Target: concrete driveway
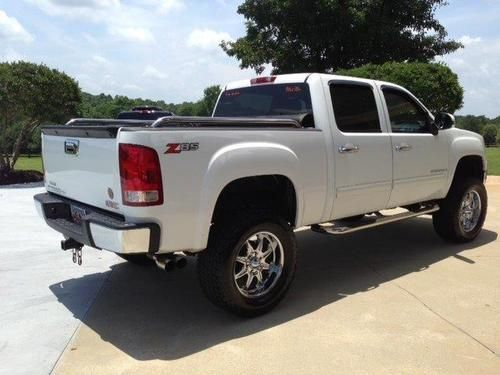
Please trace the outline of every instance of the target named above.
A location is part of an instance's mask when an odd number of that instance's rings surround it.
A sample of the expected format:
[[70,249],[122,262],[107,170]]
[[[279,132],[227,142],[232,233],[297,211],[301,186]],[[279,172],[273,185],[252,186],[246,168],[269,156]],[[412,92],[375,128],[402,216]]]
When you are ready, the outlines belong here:
[[[7,243],[8,252],[33,257],[33,253],[40,254],[35,263],[27,261],[6,266],[0,250],[1,330],[13,323],[15,328],[7,328],[7,341],[0,335],[0,363],[12,373],[39,360],[33,353],[48,353],[47,345],[57,337],[49,362],[55,362],[57,350],[62,351],[61,341],[69,342],[57,363],[54,372],[62,374],[97,373],[242,374],[347,373],[500,373],[500,244],[496,236],[500,229],[500,180],[493,179],[488,185],[490,201],[488,217],[483,234],[472,244],[455,246],[444,243],[435,235],[429,217],[418,218],[342,237],[328,237],[307,231],[297,232],[300,252],[297,277],[286,299],[270,314],[256,319],[242,320],[220,311],[204,299],[197,284],[194,260],[184,269],[167,274],[153,268],[145,268],[118,262],[112,254],[86,249],[83,268],[70,264],[69,255],[56,250],[58,236],[48,229],[44,230],[33,222],[27,231],[19,231],[15,226],[31,220],[26,217],[11,217],[3,211],[4,198],[0,189],[0,226],[1,230],[0,249]],[[33,305],[39,304],[39,297],[32,300],[23,283],[38,278],[34,294],[43,294],[48,311],[59,311],[57,316],[29,312]],[[42,238],[21,247],[23,233],[34,231]],[[44,328],[42,332],[31,329],[30,321],[35,319]],[[16,306],[6,309],[3,300],[16,299]],[[67,325],[66,335],[56,326],[58,321]],[[76,320],[83,320],[75,334],[71,336]],[[99,288],[100,292],[87,313],[87,307]],[[9,234],[1,228],[10,220]],[[16,341],[14,332],[22,332],[24,336]],[[49,365],[34,372],[46,373]],[[24,349],[17,357],[12,353]],[[47,247],[42,250],[35,242]],[[11,342],[19,344],[11,349]]]

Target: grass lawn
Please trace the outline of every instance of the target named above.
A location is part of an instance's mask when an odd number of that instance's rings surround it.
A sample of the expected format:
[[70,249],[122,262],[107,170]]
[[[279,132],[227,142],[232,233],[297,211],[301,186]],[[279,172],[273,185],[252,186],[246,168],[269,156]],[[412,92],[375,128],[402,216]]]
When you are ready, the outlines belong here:
[[490,147],[486,149],[486,153],[488,161],[488,173],[489,175],[493,175],[500,176],[500,147]]
[[[43,172],[41,156],[33,156],[28,158],[27,156],[21,156],[18,160],[16,164],[15,169],[20,170],[34,170],[38,171]],[[500,147],[491,148],[491,147],[486,149],[486,151],[488,162],[488,174],[500,176]]]
[[38,171],[43,173],[42,162],[41,156],[30,156],[32,157],[24,156],[20,156],[16,163],[15,168],[17,170],[33,170]]

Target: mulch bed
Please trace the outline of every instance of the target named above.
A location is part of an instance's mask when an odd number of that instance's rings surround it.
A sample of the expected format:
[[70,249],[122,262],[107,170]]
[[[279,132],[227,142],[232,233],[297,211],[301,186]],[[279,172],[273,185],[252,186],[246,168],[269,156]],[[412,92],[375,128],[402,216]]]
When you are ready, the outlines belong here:
[[43,181],[44,176],[41,172],[37,171],[15,171],[17,170],[9,172],[11,173],[6,173],[0,174],[0,185],[6,185],[17,184],[37,182]]

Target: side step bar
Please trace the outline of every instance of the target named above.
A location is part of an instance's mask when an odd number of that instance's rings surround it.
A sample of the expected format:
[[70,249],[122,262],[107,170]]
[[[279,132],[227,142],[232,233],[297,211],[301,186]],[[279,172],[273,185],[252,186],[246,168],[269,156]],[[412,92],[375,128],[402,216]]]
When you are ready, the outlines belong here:
[[311,226],[311,230],[320,233],[324,234],[339,235],[346,234],[382,225],[402,220],[433,213],[439,210],[439,206],[437,205],[429,205],[423,206],[417,210],[405,212],[388,216],[383,215],[378,212],[357,222],[351,222],[344,220],[338,220],[321,224],[315,224]]

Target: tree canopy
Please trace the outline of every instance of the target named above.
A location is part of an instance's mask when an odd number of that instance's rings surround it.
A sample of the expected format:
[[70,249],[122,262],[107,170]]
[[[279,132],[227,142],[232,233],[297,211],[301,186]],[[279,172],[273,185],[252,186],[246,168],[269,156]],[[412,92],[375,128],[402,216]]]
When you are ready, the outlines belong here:
[[27,62],[15,62],[11,63],[0,63],[0,171],[8,172],[12,169],[24,144],[31,138],[32,134],[39,125],[46,123],[59,123],[64,122],[77,114],[79,104],[81,100],[80,89],[76,81],[64,73],[46,66]]
[[484,141],[486,145],[495,145],[497,140],[496,141],[497,133],[497,128],[494,124],[489,124],[484,127],[482,135],[483,135]]
[[[490,120],[483,115],[481,116],[468,115],[464,116],[457,117],[457,126],[463,129],[471,131],[478,133],[482,133],[483,128],[486,124],[494,122],[494,120]],[[496,121],[499,123],[500,125],[500,121]]]
[[368,64],[361,67],[348,70],[342,70],[336,73],[343,75],[387,81],[401,85],[413,93],[417,98],[423,102],[426,107],[434,113],[442,111],[452,113],[461,108],[463,103],[463,89],[460,84],[457,75],[451,71],[451,69],[445,65],[440,63],[402,63],[391,62],[380,65]]
[[340,69],[357,67],[370,63],[380,64],[389,61],[429,61],[436,56],[452,52],[463,46],[456,41],[448,39],[446,30],[435,17],[436,9],[447,4],[446,0],[374,0],[370,1],[350,0],[245,0],[238,8],[238,13],[246,18],[246,35],[234,41],[222,41],[221,46],[229,56],[233,56],[240,60],[241,68],[254,68],[258,74],[262,72],[265,64],[271,64],[274,69],[273,73],[286,73],[307,71],[332,72]]
[[492,119],[488,118],[483,115],[478,116],[470,115],[466,115],[464,116],[456,116],[456,124],[458,128],[460,128],[478,133],[479,134],[483,135],[486,146],[494,145],[498,142],[500,142],[500,139],[495,139],[500,133],[500,116]]
[[162,100],[154,100],[138,98],[131,98],[119,95],[113,96],[104,94],[94,95],[87,93],[82,94],[83,99],[79,111],[80,117],[93,118],[116,118],[121,111],[127,111],[137,106],[151,106],[160,107],[177,115],[192,116],[210,116],[212,112],[221,89],[218,85],[206,87],[203,93],[203,97],[199,100],[194,102],[184,102],[179,104],[167,103]]

